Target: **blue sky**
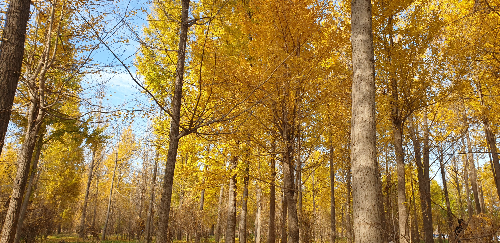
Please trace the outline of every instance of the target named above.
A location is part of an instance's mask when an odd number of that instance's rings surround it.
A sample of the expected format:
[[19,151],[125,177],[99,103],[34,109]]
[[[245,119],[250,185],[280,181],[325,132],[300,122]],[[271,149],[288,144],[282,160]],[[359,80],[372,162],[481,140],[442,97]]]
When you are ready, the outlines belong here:
[[[113,52],[127,66],[133,75],[136,75],[136,69],[133,65],[136,53],[140,46],[135,37],[137,36],[142,37],[142,28],[147,25],[146,14],[143,10],[148,10],[150,7],[150,1],[131,0],[111,1],[106,6],[100,6],[95,9],[89,10],[81,15],[88,17],[92,15],[106,13],[104,30],[100,30],[100,37],[108,44],[109,48],[104,45],[100,44],[99,49],[93,53],[92,58],[99,67],[100,71],[98,73],[87,75],[82,84],[85,91],[82,94],[84,98],[88,100],[94,105],[98,105],[100,101],[97,97],[99,92],[104,92],[104,96],[102,100],[102,109],[108,111],[129,110],[150,110],[153,106],[149,99],[134,82],[122,64],[114,57]],[[145,135],[149,123],[149,119],[142,118],[142,112],[135,112],[136,115],[134,119],[127,119],[123,116],[115,118],[111,123],[110,130],[122,129],[130,125],[132,125],[135,134],[139,137]],[[88,111],[89,107],[83,106],[82,111]],[[130,15],[133,11],[136,14]],[[113,130],[108,132],[115,133]],[[95,107],[91,110],[96,110]]]

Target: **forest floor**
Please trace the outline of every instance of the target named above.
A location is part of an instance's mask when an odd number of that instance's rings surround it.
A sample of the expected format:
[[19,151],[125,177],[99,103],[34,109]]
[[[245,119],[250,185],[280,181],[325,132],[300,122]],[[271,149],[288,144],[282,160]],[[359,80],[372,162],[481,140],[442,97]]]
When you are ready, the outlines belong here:
[[[120,235],[113,235],[109,236],[109,240],[104,241],[96,240],[90,238],[85,241],[83,241],[79,238],[77,234],[61,234],[57,235],[52,235],[47,237],[47,239],[40,241],[46,243],[88,243],[92,242],[109,243],[143,243],[144,241],[133,240],[129,240],[125,239]],[[215,243],[215,238],[211,237],[205,240],[207,241],[201,241],[204,243]],[[173,243],[188,243],[184,240],[174,240]],[[347,239],[341,239],[336,242],[339,243],[348,243]],[[443,240],[442,243],[448,243],[448,240]],[[438,239],[433,240],[437,243],[440,243]],[[239,243],[238,239],[236,237],[236,243]]]

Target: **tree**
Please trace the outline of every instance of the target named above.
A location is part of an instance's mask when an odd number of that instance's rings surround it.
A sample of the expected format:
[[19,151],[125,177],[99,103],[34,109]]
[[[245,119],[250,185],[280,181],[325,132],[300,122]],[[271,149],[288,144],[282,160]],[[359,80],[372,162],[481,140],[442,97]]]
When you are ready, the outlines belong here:
[[382,213],[379,204],[381,201],[381,187],[378,172],[378,165],[376,160],[375,107],[375,81],[374,58],[372,27],[371,2],[366,0],[354,0],[351,4],[352,28],[352,53],[353,73],[352,96],[352,131],[351,136],[353,188],[354,234],[355,242],[383,242],[382,225]]
[[[18,168],[7,215],[3,225],[2,231],[1,242],[10,242],[14,241],[17,224],[28,177],[29,169],[38,134],[48,109],[60,104],[58,103],[63,96],[61,95],[49,96],[48,87],[59,88],[61,93],[75,91],[71,88],[76,88],[75,81],[78,79],[74,73],[55,68],[55,72],[51,73],[55,59],[67,61],[67,65],[72,65],[77,62],[73,59],[74,49],[71,43],[61,43],[59,37],[62,29],[66,30],[66,23],[63,23],[64,16],[70,12],[65,2],[61,3],[57,1],[41,8],[44,13],[40,15],[36,22],[39,28],[45,30],[41,36],[34,36],[33,39],[40,41],[29,47],[42,52],[40,56],[34,57],[32,52],[28,55],[27,59],[29,63],[26,67],[24,75],[28,92],[29,102],[29,108],[23,143],[18,158]],[[57,50],[61,46],[66,46],[69,50],[64,54]]]
[[[0,45],[0,86],[5,88],[0,89],[0,155],[4,145],[4,141],[10,119],[11,112],[18,83],[21,72],[27,28],[27,24],[29,20],[31,0],[11,0],[6,14],[6,19],[5,26],[2,33],[2,39]],[[6,235],[2,234],[1,243],[10,242],[10,238]]]

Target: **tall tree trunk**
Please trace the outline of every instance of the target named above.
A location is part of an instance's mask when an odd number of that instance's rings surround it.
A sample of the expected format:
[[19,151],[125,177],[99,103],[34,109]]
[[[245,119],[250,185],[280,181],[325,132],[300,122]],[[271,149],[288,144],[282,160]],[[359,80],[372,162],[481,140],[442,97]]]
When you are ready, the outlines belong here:
[[159,156],[159,152],[158,150],[156,155],[155,162],[153,170],[152,180],[151,189],[151,195],[149,203],[147,216],[146,225],[146,243],[150,243],[151,241],[151,230],[153,222],[152,223],[153,214],[153,210],[155,194],[156,179],[157,175],[157,171]]
[[218,243],[220,239],[221,231],[222,210],[223,205],[222,207],[224,189],[224,185],[221,185],[220,190],[218,205],[218,213],[216,225],[215,230],[215,242]]
[[79,229],[79,236],[82,240],[86,238],[85,225],[86,212],[89,194],[93,173],[95,161],[96,151],[96,149],[93,149],[91,162],[89,166],[88,173],[88,178],[86,188],[83,205],[82,212]]
[[453,218],[450,205],[449,193],[448,192],[446,177],[446,173],[443,160],[443,153],[442,148],[439,147],[439,158],[441,175],[443,184],[443,188],[445,196],[445,200],[447,212],[447,218],[450,231],[449,234],[450,238],[450,242],[454,242],[454,239],[452,229],[451,231],[453,224]]
[[29,200],[32,192],[35,185],[35,178],[38,174],[38,170],[37,170],[43,143],[45,133],[45,129],[41,128],[40,136],[38,136],[33,159],[32,164],[31,174],[30,175],[28,184],[21,209],[19,219],[17,224],[16,233],[14,240],[14,243],[18,243],[20,239],[20,235],[22,231],[22,228],[27,209],[29,204]]
[[13,189],[3,227],[1,236],[0,243],[11,243],[14,241],[23,199],[25,192],[29,172],[30,164],[36,142],[36,138],[44,116],[44,111],[39,108],[39,103],[36,101],[31,103],[28,118],[28,125],[25,134],[25,138],[18,156],[17,163],[18,167],[15,179],[13,185]]
[[381,185],[378,176],[378,166],[376,158],[376,132],[375,109],[375,80],[372,26],[371,4],[371,0],[353,0],[351,3],[351,29],[353,77],[352,92],[351,151],[353,182],[354,237],[356,242],[362,243],[379,242],[384,242],[383,236],[382,213],[379,206]]
[[384,212],[390,212],[391,218],[392,219],[387,219],[387,215],[385,218],[386,218],[388,223],[387,224],[385,228],[385,231],[389,233],[387,233],[387,238],[390,239],[394,239],[395,232],[394,231],[394,221],[392,218],[393,213],[392,215],[393,210],[391,198],[392,178],[392,174],[390,170],[389,169],[389,161],[388,156],[387,147],[386,145],[384,149],[385,157],[385,173],[386,177],[385,181],[386,181],[384,188],[386,194],[385,199],[385,205]]
[[[412,196],[411,194],[412,200],[412,211],[413,215],[411,215],[412,221],[412,226],[413,224],[412,231],[412,241],[415,242],[419,243],[420,241],[419,231],[417,215],[416,208],[415,197],[414,192],[413,177],[411,176],[412,177],[411,180]],[[413,167],[412,170],[413,172]]]
[[488,113],[483,97],[481,84],[478,82],[477,84],[478,88],[478,92],[481,104],[483,107],[485,114],[482,115],[482,120],[486,137],[486,141],[488,145],[492,159],[493,166],[492,167],[494,178],[497,190],[497,194],[500,199],[500,168],[499,157],[498,157],[495,134],[493,132],[491,128],[491,123],[487,113]]
[[480,185],[478,186],[479,192],[481,212],[483,213],[487,213],[486,210],[484,202],[484,196],[482,188],[482,185]]
[[330,183],[331,201],[330,206],[331,210],[330,223],[330,242],[333,243],[336,241],[336,222],[335,201],[335,180],[334,159],[334,152],[333,147],[334,146],[330,145],[330,152],[329,150],[330,156]]
[[275,182],[276,173],[275,166],[276,165],[275,158],[275,144],[273,140],[272,148],[271,161],[270,160],[271,166],[271,180],[270,184],[269,215],[269,226],[268,239],[268,243],[275,243],[276,241],[275,216],[275,205],[276,201]]
[[[4,144],[5,135],[7,131],[15,95],[20,75],[23,60],[25,40],[26,38],[27,24],[29,20],[31,0],[10,0],[7,11],[5,15],[5,24],[4,26],[0,44],[0,88],[0,117],[0,155]],[[9,238],[5,238],[5,240],[14,240]]]
[[461,184],[459,178],[460,177],[458,165],[456,159],[456,157],[453,157],[452,160],[453,171],[455,175],[453,179],[454,179],[455,184],[457,192],[458,196],[457,194],[458,199],[459,209],[460,218],[464,219],[464,212],[462,196],[462,189]]
[[281,227],[281,233],[280,238],[281,236],[281,242],[279,243],[287,243],[287,209],[288,209],[287,205],[287,201],[284,190],[283,189],[282,198],[282,208]]
[[225,236],[225,243],[235,243],[236,217],[236,185],[237,181],[236,176],[236,172],[235,170],[237,166],[237,162],[238,158],[236,156],[232,158],[231,167],[231,176],[229,186],[229,191],[227,209],[228,214],[227,215],[227,224]]
[[290,243],[299,243],[299,230],[297,210],[297,204],[295,194],[296,187],[294,181],[295,178],[294,173],[295,167],[293,161],[293,151],[291,135],[286,127],[284,137],[287,138],[285,144],[285,151],[283,167],[284,181],[284,186],[285,196],[287,203],[287,223],[288,237],[287,241]]
[[118,159],[118,147],[115,156],[115,162],[113,172],[112,180],[110,190],[106,215],[105,223],[103,229],[102,237],[102,241],[106,240],[107,227],[109,219],[111,208],[113,191],[114,181],[115,176],[116,172],[117,165]]
[[469,177],[469,163],[467,157],[465,153],[465,144],[463,138],[462,140],[462,149],[461,151],[463,155],[462,156],[463,164],[464,168],[463,175],[465,190],[465,197],[467,205],[467,210],[469,220],[472,217],[473,213],[472,203],[470,197]]
[[477,179],[477,172],[472,151],[472,146],[469,135],[469,131],[467,130],[466,134],[467,148],[467,157],[471,170],[470,177],[471,183],[474,199],[476,211],[479,214],[483,213],[482,208],[480,203],[478,186]]
[[417,172],[419,188],[420,199],[421,203],[420,202],[423,223],[424,239],[426,243],[434,243],[433,235],[432,218],[432,213],[430,193],[429,163],[428,130],[426,127],[427,121],[425,113],[424,114],[424,159],[422,164],[422,159],[421,148],[419,138],[416,134],[417,129],[413,120],[411,120],[410,129],[410,136],[413,144],[415,159],[417,166]]
[[241,214],[240,217],[241,217],[239,235],[239,242],[244,243],[248,242],[247,241],[247,211],[248,193],[249,173],[249,167],[248,162],[246,162],[246,166],[244,178],[244,186],[242,198]]
[[[94,203],[95,204],[93,210],[94,208],[92,220],[92,224],[91,226],[93,231],[96,231],[96,223],[97,211],[98,204],[99,186],[99,176],[97,176],[96,179],[96,189]],[[98,232],[94,232],[96,233]]]
[[429,130],[428,119],[427,114],[427,110],[424,110],[423,118],[424,122],[424,126],[423,151],[423,162],[422,166],[423,176],[423,181],[422,185],[425,190],[419,191],[425,195],[424,200],[426,202],[420,204],[424,204],[424,208],[421,210],[426,212],[421,215],[425,219],[423,227],[424,233],[424,238],[426,243],[433,242],[433,225],[431,197],[430,181],[430,161]]
[[262,227],[262,222],[261,218],[262,210],[261,193],[261,189],[259,185],[257,185],[257,209],[255,221],[255,243],[261,243]]
[[405,171],[404,154],[402,143],[402,126],[401,122],[394,123],[394,132],[393,136],[396,156],[397,170],[397,177],[398,181],[397,188],[398,195],[397,199],[398,203],[398,207],[399,235],[399,242],[404,243],[408,242],[407,238],[408,234],[407,227],[406,228],[408,216],[406,206],[406,198],[405,175]]
[[[53,25],[55,21],[55,7],[56,3],[51,4],[50,16],[48,26],[46,33],[46,41],[42,47],[43,51],[34,73],[29,73],[26,82],[30,84],[30,106],[27,118],[27,124],[25,132],[25,138],[20,150],[17,161],[18,167],[11,197],[1,233],[0,243],[11,243],[15,240],[15,236],[24,194],[26,189],[30,164],[38,135],[45,116],[45,84],[47,71],[53,63],[57,49],[59,38],[52,38],[55,32],[55,37],[59,36],[60,32],[59,25],[54,32]],[[11,12],[13,20],[17,21],[17,24],[24,24],[15,19],[25,15],[25,11],[29,12],[29,6],[24,5],[25,1],[11,1],[9,5],[9,11],[20,11],[15,13]],[[12,72],[16,73],[12,78],[16,75],[19,77],[20,70],[6,70],[1,67],[10,68],[12,63],[6,64],[2,62],[0,65],[0,82],[3,82],[3,77],[7,78],[12,76],[5,74]],[[12,51],[17,48],[15,43],[10,43],[14,45],[6,49],[2,49],[1,57],[4,53],[2,52],[5,50],[9,58],[13,55]],[[23,31],[11,26],[13,29],[4,31],[14,31],[11,36],[15,41],[17,35]],[[0,45],[8,47],[10,41],[6,41],[4,32],[3,40]],[[21,60],[12,60],[13,63],[22,62],[22,54],[19,53]],[[2,142],[4,135],[0,135]],[[10,83],[5,83],[7,87]],[[0,131],[1,127],[4,124],[0,124]],[[51,42],[55,39],[55,43]],[[8,96],[12,94],[4,94]],[[10,107],[13,107],[11,102]],[[24,32],[26,28],[24,25]],[[10,108],[8,112],[10,115]]]
[[[295,162],[296,160],[296,171],[295,175],[296,179],[295,180],[296,192],[293,197],[296,197],[297,207],[297,230],[299,233],[299,242],[304,242],[304,232],[299,230],[304,226],[303,209],[302,175],[302,168],[301,153],[300,155],[301,149],[301,144],[302,140],[301,136],[300,123],[299,123],[296,130],[297,142],[296,156]],[[314,236],[314,221],[315,217],[314,192],[313,194],[313,221],[311,226],[311,230]],[[293,150],[291,150],[291,151],[293,155]],[[313,192],[314,190],[314,184],[313,186]]]
[[179,132],[180,126],[180,114],[182,99],[182,90],[184,77],[185,61],[186,48],[189,23],[189,6],[190,0],[181,0],[182,9],[181,10],[181,15],[179,39],[179,43],[177,53],[176,77],[175,78],[174,94],[171,102],[172,104],[172,114],[170,127],[169,142],[166,165],[162,188],[159,212],[159,217],[158,228],[156,238],[157,243],[168,243],[168,224],[171,201],[175,167],[180,137],[181,137]]
[[348,169],[347,172],[346,179],[347,183],[346,188],[347,186],[347,192],[346,199],[347,197],[346,204],[346,216],[347,226],[348,238],[349,242],[354,242],[354,238],[353,223],[351,217],[351,206],[352,208],[351,201],[352,197],[351,174],[351,170]]

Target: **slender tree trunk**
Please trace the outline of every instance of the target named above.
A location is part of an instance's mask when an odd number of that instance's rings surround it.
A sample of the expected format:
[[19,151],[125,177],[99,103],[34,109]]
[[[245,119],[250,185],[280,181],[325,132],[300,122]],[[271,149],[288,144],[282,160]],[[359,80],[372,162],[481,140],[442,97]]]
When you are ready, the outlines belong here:
[[38,164],[43,144],[44,137],[45,133],[45,129],[41,128],[41,132],[37,139],[37,142],[33,159],[33,163],[29,180],[28,184],[21,209],[19,219],[17,224],[16,233],[14,240],[14,243],[18,243],[20,239],[20,235],[22,231],[22,228],[27,209],[29,204],[29,200],[32,192],[35,185],[35,178],[38,174]]
[[246,166],[244,178],[244,188],[242,198],[241,214],[240,217],[241,217],[239,235],[239,242],[242,243],[246,243],[247,241],[247,209],[248,195],[249,171],[249,167],[248,162],[246,162]]
[[[304,242],[304,232],[299,230],[304,226],[303,210],[302,177],[302,168],[301,153],[300,155],[301,149],[301,136],[300,123],[299,123],[296,130],[297,142],[296,156],[295,162],[296,160],[296,171],[295,175],[296,179],[295,178],[296,193],[294,194],[295,200],[293,200],[297,202],[297,230],[299,233],[299,242]],[[311,231],[314,237],[314,221],[315,217],[314,192],[314,185],[313,188],[313,221],[311,227]],[[289,134],[291,132],[288,130]],[[293,155],[293,149],[292,150],[291,149]],[[293,158],[292,154],[291,158]]]
[[483,213],[487,213],[486,210],[484,202],[484,196],[482,188],[482,185],[480,185],[478,186],[479,192],[480,196],[479,194],[480,199],[481,211]]
[[[10,119],[11,112],[21,71],[22,64],[23,60],[25,40],[26,38],[27,24],[29,20],[31,0],[10,0],[7,11],[5,15],[5,23],[1,37],[0,50],[0,88],[0,117],[0,155],[4,144],[4,140]],[[14,239],[5,238],[6,239],[12,240]],[[2,237],[2,243],[4,242]]]
[[[15,236],[24,194],[26,189],[30,164],[38,135],[45,116],[45,86],[46,74],[49,68],[53,63],[57,49],[59,38],[52,38],[54,33],[53,27],[56,1],[51,7],[50,14],[49,27],[46,32],[46,41],[43,46],[43,52],[34,73],[29,73],[26,82],[30,84],[30,106],[27,118],[27,124],[25,132],[25,138],[18,156],[17,163],[18,167],[11,197],[1,233],[0,243],[11,243],[15,240]],[[29,14],[29,2],[15,0],[10,2],[9,9],[7,14],[11,14],[13,23],[23,25],[22,21],[16,20],[26,13]],[[10,86],[6,90],[11,89],[9,82],[2,81],[4,77],[9,78],[19,77],[20,70],[12,70],[11,63],[6,64],[0,61],[0,82],[6,86]],[[11,52],[17,48],[15,45],[24,45],[24,43],[20,44],[11,43],[5,39],[7,34],[4,32],[3,41],[0,45],[1,50],[0,56],[4,55],[3,50],[7,56],[5,60],[11,58],[16,55]],[[9,34],[15,41],[17,35],[24,31],[25,32],[26,26],[19,30],[14,26],[9,26],[15,29],[3,30],[14,32]],[[5,133],[1,132],[3,124],[0,124],[0,142],[3,143],[3,137]],[[13,63],[22,62],[22,54],[18,53],[21,60],[12,60]],[[55,37],[59,36],[59,28],[58,26]],[[6,104],[4,107],[12,107],[12,103]],[[16,75],[7,75],[12,72]],[[6,96],[15,95],[7,93]],[[22,53],[24,50],[17,50]],[[54,44],[52,39],[56,39]],[[10,116],[10,108],[9,108],[8,112]],[[10,43],[14,45],[9,47]],[[5,98],[1,96],[2,101]],[[9,70],[3,69],[4,68],[9,68]],[[7,22],[11,21],[7,18]],[[3,49],[5,45],[7,49]],[[14,93],[16,88],[14,85]],[[26,2],[28,6],[24,5]]]
[[93,149],[92,154],[92,158],[91,162],[89,166],[88,177],[86,188],[83,205],[82,212],[79,229],[79,236],[82,240],[86,238],[85,225],[86,211],[90,188],[92,180],[94,165],[95,163],[96,149]]
[[287,243],[287,208],[288,210],[287,204],[287,200],[285,194],[285,193],[283,190],[282,197],[282,209],[281,228],[281,242],[279,243]]
[[351,162],[353,177],[353,200],[354,222],[354,235],[355,241],[361,243],[380,242],[384,241],[383,236],[382,213],[379,206],[381,185],[378,176],[378,167],[376,159],[375,96],[375,82],[374,59],[371,7],[371,1],[367,0],[353,0],[351,3],[352,57],[353,73],[352,96],[351,147]]
[[454,179],[455,184],[457,192],[458,196],[457,194],[458,199],[459,209],[460,218],[464,219],[464,212],[462,196],[462,189],[461,184],[459,178],[460,177],[458,165],[455,157],[452,158],[453,166],[453,171],[455,175],[453,179]]
[[[202,237],[203,233],[204,230],[202,225],[200,221],[196,230],[195,228],[196,233],[195,238],[195,240],[197,243],[200,242],[200,238]],[[204,207],[205,189],[202,189],[200,197],[199,207],[200,217],[202,217],[202,215]]]
[[[393,210],[391,198],[392,178],[392,174],[390,170],[389,169],[389,161],[388,156],[387,147],[386,145],[384,149],[385,155],[385,173],[386,177],[385,181],[386,181],[384,189],[386,194],[385,199],[385,206],[384,210],[387,215],[388,211],[392,217],[392,212]],[[394,227],[394,223],[392,219],[388,219],[387,222],[388,222],[385,228],[384,228],[387,233],[387,239],[394,239],[395,232],[393,231]]]
[[412,241],[415,242],[420,243],[420,239],[419,232],[417,215],[416,208],[415,198],[414,191],[413,178],[412,176],[411,180],[412,196],[411,194],[412,200],[412,211],[413,215],[411,216],[412,218],[412,223],[413,227],[412,232]]
[[157,171],[159,156],[159,152],[157,151],[155,162],[153,170],[152,180],[151,189],[151,195],[149,203],[147,216],[146,225],[146,243],[150,243],[151,241],[151,230],[153,222],[152,223],[153,214],[153,210],[155,194],[156,179],[157,175]]
[[201,193],[200,198],[199,210],[202,211],[203,211],[204,207],[205,189],[202,189]]
[[428,123],[427,110],[424,110],[423,118],[424,122],[423,157],[423,163],[422,167],[423,175],[423,181],[422,186],[425,189],[420,192],[424,194],[424,203],[420,202],[425,206],[421,209],[426,213],[422,213],[423,221],[424,238],[426,243],[433,242],[433,225],[431,197],[430,180],[430,157],[429,134],[429,127]]
[[347,226],[348,238],[349,242],[354,242],[354,238],[353,223],[351,219],[351,207],[352,194],[351,177],[351,172],[348,168],[346,179],[347,183],[346,188],[347,186],[347,192],[346,199],[347,197],[346,204],[346,216]]
[[13,189],[3,227],[1,236],[0,243],[11,243],[14,241],[22,203],[25,192],[27,181],[34,148],[36,143],[36,138],[44,116],[44,111],[39,109],[39,102],[32,102],[30,106],[28,125],[25,134],[25,138],[20,151],[17,161],[18,168],[13,185]]
[[[287,221],[288,237],[287,241],[290,243],[299,243],[299,230],[297,210],[297,203],[295,195],[295,189],[296,189],[294,181],[295,178],[294,173],[295,166],[294,166],[292,154],[292,142],[291,135],[287,134],[290,131],[286,131],[284,137],[287,138],[285,151],[283,169],[284,179],[284,185],[285,197],[287,201]],[[289,130],[286,127],[285,130]]]
[[407,223],[408,215],[406,205],[405,169],[404,156],[402,141],[402,123],[399,121],[393,121],[394,127],[394,132],[393,136],[396,156],[397,170],[397,176],[398,182],[397,186],[398,198],[398,204],[399,238],[399,243],[408,243],[408,236]]
[[422,164],[422,157],[420,143],[419,139],[416,134],[416,127],[412,119],[410,126],[410,136],[413,142],[414,153],[417,166],[417,173],[419,186],[420,202],[423,223],[424,239],[426,243],[433,243],[432,213],[430,193],[429,162],[429,158],[428,141],[428,134],[426,126],[427,122],[426,116],[424,119],[424,160]]
[[184,75],[185,61],[186,48],[189,23],[189,6],[190,0],[181,0],[182,9],[181,10],[181,17],[179,39],[179,44],[177,52],[177,60],[174,93],[172,100],[172,114],[170,127],[169,142],[165,172],[163,181],[159,212],[159,219],[156,240],[157,243],[168,243],[168,224],[171,201],[172,194],[172,190],[176,160],[180,137],[179,128],[180,130],[180,114],[182,99],[182,91]]
[[335,180],[334,159],[334,152],[332,144],[330,147],[330,183],[331,201],[330,206],[331,210],[330,223],[330,242],[333,243],[336,241],[336,221],[335,200]]
[[493,132],[491,128],[491,123],[488,116],[488,111],[485,104],[483,97],[482,91],[482,87],[481,83],[477,82],[478,92],[479,97],[481,105],[483,106],[484,112],[482,116],[482,120],[486,137],[486,141],[490,150],[490,153],[492,157],[492,161],[493,165],[492,168],[495,182],[497,190],[497,194],[500,199],[500,168],[499,157],[498,157],[495,134]]
[[471,170],[470,176],[472,189],[473,193],[476,211],[479,214],[483,213],[483,211],[480,203],[478,186],[477,179],[477,172],[472,151],[472,146],[469,135],[469,131],[467,130],[466,134],[467,146],[467,157]]
[[[94,200],[95,202],[92,220],[92,226],[91,226],[93,231],[96,231],[96,227],[95,225],[97,214],[98,201],[99,189],[99,176],[97,176],[96,179],[96,187],[95,198]],[[96,232],[95,232],[96,234],[98,233]]]
[[462,138],[462,143],[463,145],[462,150],[461,150],[463,154],[462,157],[464,169],[463,175],[465,190],[466,195],[465,197],[467,205],[467,210],[469,220],[472,217],[473,213],[472,203],[470,197],[469,177],[469,163],[467,157],[467,155],[465,153],[465,144],[463,139]]
[[217,221],[215,229],[215,242],[219,243],[221,233],[222,207],[223,197],[224,189],[224,185],[221,185],[219,197],[218,206],[218,212]]
[[443,152],[441,148],[439,148],[439,158],[441,175],[443,184],[443,188],[445,196],[445,200],[447,212],[447,216],[449,228],[450,230],[449,234],[450,238],[450,242],[454,242],[454,239],[452,229],[451,231],[453,224],[453,218],[450,205],[449,193],[448,192],[446,177],[446,173],[443,161]]
[[275,145],[273,140],[272,150],[271,161],[270,160],[271,166],[271,178],[270,187],[269,218],[269,226],[268,239],[268,243],[275,243],[276,241],[275,216],[275,206],[276,200],[275,183],[275,179],[276,175],[275,166],[276,162],[275,161]]
[[231,163],[231,176],[229,186],[229,192],[227,208],[228,213],[227,216],[227,224],[225,236],[225,243],[235,243],[236,217],[236,185],[237,181],[236,176],[236,172],[235,170],[237,166],[237,162],[238,158],[234,156]]
[[115,162],[112,179],[109,197],[108,201],[108,205],[106,215],[105,223],[103,229],[102,237],[102,241],[106,240],[106,232],[110,214],[111,208],[113,191],[114,181],[115,176],[116,172],[117,165],[118,159],[118,147],[115,156]]
[[261,199],[261,190],[260,186],[257,185],[257,209],[255,221],[255,243],[261,243],[262,222],[261,217],[262,206]]

